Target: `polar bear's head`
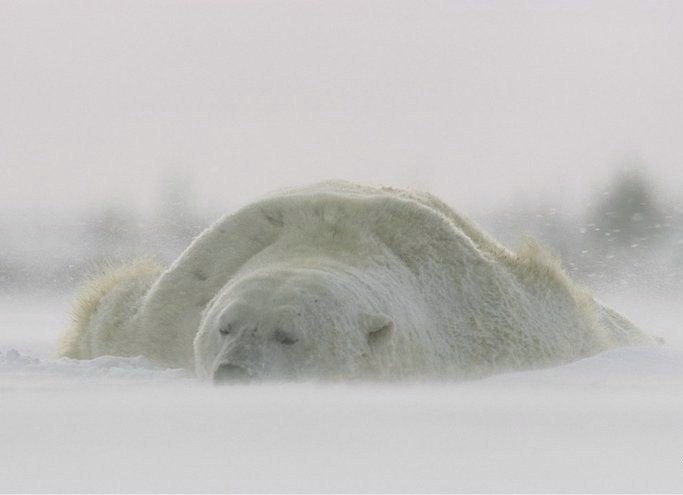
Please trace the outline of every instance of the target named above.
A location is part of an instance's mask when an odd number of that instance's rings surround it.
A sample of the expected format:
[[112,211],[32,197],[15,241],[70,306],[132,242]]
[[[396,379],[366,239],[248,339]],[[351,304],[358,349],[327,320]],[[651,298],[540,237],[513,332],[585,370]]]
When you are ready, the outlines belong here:
[[237,277],[222,290],[207,307],[194,343],[196,368],[199,376],[219,382],[246,379],[305,379],[309,377],[336,377],[357,376],[373,370],[390,352],[394,323],[378,308],[368,288],[353,275],[335,270],[304,268],[277,267],[260,270],[245,277]]

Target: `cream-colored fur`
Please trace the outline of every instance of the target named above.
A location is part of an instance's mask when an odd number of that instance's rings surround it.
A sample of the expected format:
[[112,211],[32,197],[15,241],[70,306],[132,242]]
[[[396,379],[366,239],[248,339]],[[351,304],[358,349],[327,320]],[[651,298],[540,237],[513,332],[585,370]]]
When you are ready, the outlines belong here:
[[134,356],[143,354],[138,337],[127,331],[129,321],[138,309],[141,299],[161,273],[161,267],[150,258],[140,258],[124,264],[110,264],[97,268],[83,285],[76,299],[72,312],[72,323],[61,339],[58,353],[63,356],[78,359],[86,359],[103,355]]
[[515,253],[506,249],[439,200],[428,194],[334,182],[281,192],[223,218],[200,235],[164,273],[144,263],[108,273],[83,294],[74,325],[63,346],[65,355],[87,359],[102,354],[143,355],[165,366],[195,367],[200,376],[211,377],[225,364],[255,377],[341,377],[474,376],[502,370],[531,368],[569,361],[615,346],[651,342],[620,314],[595,302],[592,296],[567,276],[557,258],[528,238]]

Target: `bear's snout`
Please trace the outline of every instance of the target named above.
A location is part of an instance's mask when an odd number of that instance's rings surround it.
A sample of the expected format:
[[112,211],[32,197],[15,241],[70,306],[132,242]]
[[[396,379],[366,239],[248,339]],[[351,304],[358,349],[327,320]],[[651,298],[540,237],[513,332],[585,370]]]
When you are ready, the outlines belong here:
[[219,366],[214,373],[213,380],[214,384],[222,384],[240,382],[246,382],[250,380],[250,375],[246,369],[240,366],[226,363]]

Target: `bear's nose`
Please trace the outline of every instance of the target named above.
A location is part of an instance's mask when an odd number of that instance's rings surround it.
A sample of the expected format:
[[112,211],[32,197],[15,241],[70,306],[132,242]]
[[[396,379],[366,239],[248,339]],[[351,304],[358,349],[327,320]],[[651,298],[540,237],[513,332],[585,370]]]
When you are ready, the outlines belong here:
[[213,380],[215,384],[221,384],[250,381],[250,376],[246,369],[236,365],[230,364],[223,364],[218,367],[214,373]]

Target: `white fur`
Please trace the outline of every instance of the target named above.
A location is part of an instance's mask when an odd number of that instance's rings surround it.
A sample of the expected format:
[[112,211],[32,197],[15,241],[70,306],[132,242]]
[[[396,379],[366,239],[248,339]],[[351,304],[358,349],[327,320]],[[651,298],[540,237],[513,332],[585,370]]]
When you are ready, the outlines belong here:
[[[617,312],[602,306],[564,274],[558,261],[529,239],[516,253],[508,251],[431,195],[386,188],[375,188],[334,182],[281,193],[247,206],[210,227],[151,285],[148,271],[134,290],[118,291],[125,296],[105,295],[102,306],[78,322],[69,340],[72,357],[88,358],[105,352],[142,354],[166,366],[195,367],[199,375],[210,378],[221,364],[231,364],[256,377],[341,377],[474,376],[501,370],[547,366],[586,356],[614,346],[648,342],[647,338]],[[121,331],[108,326],[106,332],[97,331],[110,319]],[[94,344],[87,346],[73,344],[84,339]]]

